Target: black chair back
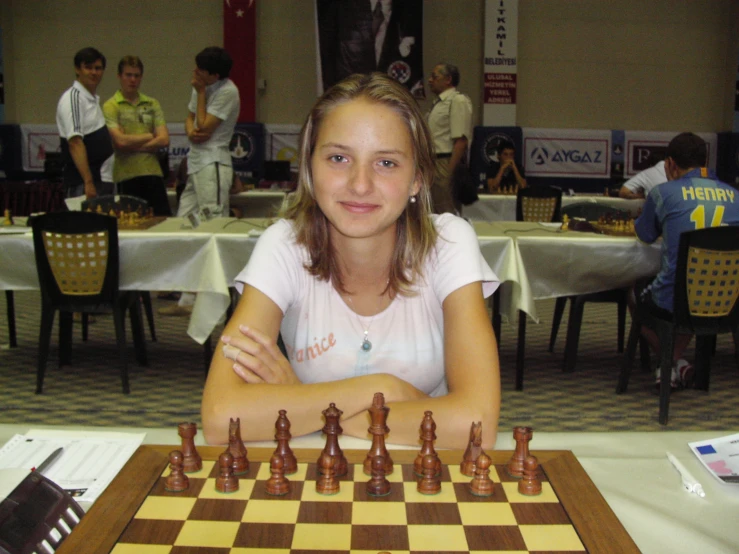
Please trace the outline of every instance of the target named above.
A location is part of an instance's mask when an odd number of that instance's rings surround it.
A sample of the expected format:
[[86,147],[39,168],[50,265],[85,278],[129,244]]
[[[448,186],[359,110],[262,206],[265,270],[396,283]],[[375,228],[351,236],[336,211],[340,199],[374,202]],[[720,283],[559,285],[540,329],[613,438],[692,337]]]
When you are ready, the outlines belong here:
[[561,222],[561,214],[562,192],[560,188],[549,186],[534,186],[518,190],[516,201],[516,221],[547,222]]
[[48,214],[35,217],[31,221],[37,270],[44,303],[69,311],[81,311],[92,309],[97,306],[112,306],[117,298],[119,285],[119,257],[117,219],[103,214],[73,211]]
[[673,315],[675,324],[680,331],[700,335],[712,335],[730,332],[735,329],[739,323],[739,249],[739,227],[732,226],[701,229],[682,233],[680,237],[676,270]]

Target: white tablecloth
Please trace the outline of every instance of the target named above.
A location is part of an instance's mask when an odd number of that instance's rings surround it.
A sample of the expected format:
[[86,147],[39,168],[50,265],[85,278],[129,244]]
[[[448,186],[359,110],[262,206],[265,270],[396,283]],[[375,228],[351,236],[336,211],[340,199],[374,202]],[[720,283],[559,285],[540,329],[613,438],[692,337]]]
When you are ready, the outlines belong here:
[[[686,443],[726,435],[726,432],[581,433],[541,433],[535,431],[530,447],[534,454],[539,450],[572,450],[581,464],[640,549],[646,554],[693,554],[698,553],[725,554],[736,553],[739,542],[739,526],[736,522],[739,511],[739,486],[725,485],[712,478],[688,448]],[[145,444],[180,444],[176,429],[110,428],[71,427],[68,429],[83,429],[146,433]],[[704,486],[706,497],[701,498],[684,490],[679,476],[664,455],[669,449]],[[318,433],[295,439],[290,442],[294,448],[322,448],[325,442]],[[29,430],[27,426],[0,425],[0,443],[4,443],[16,433],[23,434]],[[341,440],[342,449],[369,449],[369,441],[344,436]],[[511,450],[515,447],[509,432],[499,435],[496,449]],[[247,443],[247,446],[274,446],[274,442]],[[203,445],[202,433],[195,436],[196,445]]]
[[[278,190],[260,189],[256,189],[248,191],[230,195],[230,208],[238,208],[241,218],[260,218],[273,217],[282,206],[286,198],[286,192]],[[168,189],[168,200],[173,214],[176,214],[177,206],[176,194],[174,190]]]
[[603,291],[628,286],[640,278],[656,274],[660,266],[659,244],[647,245],[632,237],[618,237],[560,230],[558,224],[548,224],[521,222],[473,222],[481,245],[495,237],[506,237],[512,241],[505,253],[501,281],[509,281],[512,286],[504,288],[502,313],[513,319],[518,310],[522,310],[538,321],[535,300]]
[[[225,312],[230,302],[229,286],[238,272],[244,267],[256,243],[257,238],[247,235],[264,224],[257,221],[236,220],[232,218],[220,218],[204,222],[194,231],[184,219],[171,218],[146,231],[119,231],[120,271],[120,288],[124,290],[169,291],[194,291],[198,293],[187,333],[200,344],[204,342]],[[31,233],[23,235],[0,235],[0,290],[37,290],[39,286],[35,263]],[[224,254],[220,245],[229,244],[238,241],[238,248],[231,248]]]
[[[516,201],[516,195],[499,195],[481,194],[477,202],[463,208],[463,216],[473,221],[516,221],[515,209]],[[644,200],[629,200],[621,198],[592,195],[577,195],[573,196],[562,196],[562,207],[580,203],[595,203],[621,210],[628,210],[635,216],[643,204]]]
[[[633,238],[601,236],[588,233],[562,232],[550,224],[511,222],[474,222],[482,253],[503,284],[503,314],[513,319],[520,309],[537,320],[535,300],[605,290],[629,285],[639,278],[655,274],[659,266],[659,246],[644,245]],[[200,343],[204,342],[225,312],[230,302],[229,287],[246,264],[257,241],[256,234],[266,226],[267,220],[222,218],[206,221],[194,230],[181,218],[171,218],[146,231],[119,231],[121,271],[120,285],[123,290],[169,290],[198,292],[187,334]],[[31,234],[0,236],[0,290],[36,290],[38,286]]]

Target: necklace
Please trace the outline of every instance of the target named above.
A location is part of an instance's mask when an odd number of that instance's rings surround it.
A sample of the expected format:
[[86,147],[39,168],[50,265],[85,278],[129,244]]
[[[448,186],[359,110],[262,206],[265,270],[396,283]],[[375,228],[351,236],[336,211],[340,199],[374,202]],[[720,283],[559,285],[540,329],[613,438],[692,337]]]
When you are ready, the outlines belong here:
[[364,336],[361,344],[360,349],[365,352],[369,352],[372,348],[372,343],[368,337],[371,326],[374,319],[377,314],[373,315],[369,322],[366,330],[362,324],[362,323],[358,313],[357,313],[352,300],[351,297],[347,296],[347,299],[351,305],[352,310],[357,318],[358,323],[363,330]]

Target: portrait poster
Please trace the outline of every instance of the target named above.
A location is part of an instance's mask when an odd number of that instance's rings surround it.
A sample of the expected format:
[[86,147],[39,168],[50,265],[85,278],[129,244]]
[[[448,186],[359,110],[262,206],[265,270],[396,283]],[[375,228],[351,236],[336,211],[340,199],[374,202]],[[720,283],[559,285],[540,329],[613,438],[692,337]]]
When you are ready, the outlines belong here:
[[317,51],[317,74],[318,94],[353,73],[369,73],[375,71],[386,73],[408,88],[416,98],[425,98],[422,53],[423,49],[422,34],[423,8],[422,0],[316,0],[315,8],[318,46]]

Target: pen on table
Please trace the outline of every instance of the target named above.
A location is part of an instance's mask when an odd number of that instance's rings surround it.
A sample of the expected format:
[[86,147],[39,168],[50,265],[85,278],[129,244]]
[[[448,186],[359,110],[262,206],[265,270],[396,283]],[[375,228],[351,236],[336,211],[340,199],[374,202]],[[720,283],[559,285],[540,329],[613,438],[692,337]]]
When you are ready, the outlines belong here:
[[701,497],[705,497],[706,496],[702,486],[676,457],[668,451],[666,455],[668,459],[681,476],[684,488],[688,491],[696,494]]
[[60,456],[63,451],[62,446],[51,453],[39,466],[32,469],[32,471],[35,471],[43,475],[43,472],[49,468],[56,460]]

